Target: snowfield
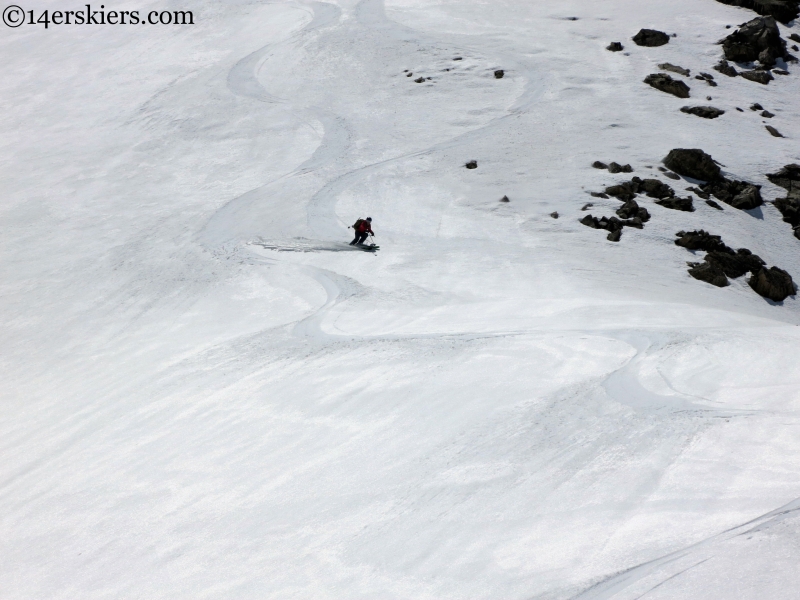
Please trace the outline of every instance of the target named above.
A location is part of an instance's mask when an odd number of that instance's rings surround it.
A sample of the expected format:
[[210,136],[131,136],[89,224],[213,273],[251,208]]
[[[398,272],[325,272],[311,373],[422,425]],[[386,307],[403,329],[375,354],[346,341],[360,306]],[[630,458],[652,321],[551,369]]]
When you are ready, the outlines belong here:
[[[686,263],[703,257],[673,244],[677,230],[706,229],[734,248],[745,247],[800,281],[800,243],[771,201],[787,194],[765,177],[800,159],[800,65],[765,86],[711,70],[723,55],[717,42],[756,13],[709,0],[559,0],[461,0],[215,1],[114,5],[114,10],[193,10],[195,26],[6,27],[0,40],[3,110],[0,114],[0,323],[0,596],[3,600],[132,598],[153,599],[796,599],[800,576],[800,298],[771,302],[753,292],[743,276],[721,289],[688,276]],[[725,175],[759,184],[767,204],[753,211],[716,210],[695,196],[695,213],[669,210],[640,195],[652,218],[642,230],[627,228],[618,244],[578,222],[587,214],[612,216],[621,202],[588,195],[632,177],[591,168],[592,161],[630,163],[636,176],[660,178],[682,196],[693,181],[665,179],[657,167],[672,148],[702,148],[722,164]],[[691,99],[681,100],[642,83],[664,61],[691,69]],[[354,220],[370,215],[381,249],[373,255],[348,247]],[[664,47],[639,47],[630,40],[643,27],[678,34]],[[678,111],[685,105],[712,105],[727,112],[712,121]],[[768,121],[748,108],[755,102],[776,115]],[[693,78],[700,71],[715,75],[717,88]],[[63,3],[41,1],[37,9],[67,9]],[[622,41],[624,53],[605,50],[611,41]],[[779,25],[785,39],[800,27]]]

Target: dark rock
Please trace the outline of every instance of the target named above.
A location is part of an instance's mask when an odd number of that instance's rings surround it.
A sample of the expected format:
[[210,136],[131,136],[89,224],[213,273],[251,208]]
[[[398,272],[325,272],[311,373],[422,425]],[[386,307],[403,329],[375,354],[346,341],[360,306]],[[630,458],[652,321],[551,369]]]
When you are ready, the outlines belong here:
[[699,250],[709,252],[719,251],[731,254],[735,252],[723,243],[720,236],[713,235],[701,229],[700,231],[684,232],[677,232],[678,239],[675,240],[675,244],[690,250]]
[[708,80],[713,80],[715,79],[713,75],[712,75],[708,73],[702,72],[699,74],[703,77]]
[[648,197],[660,199],[672,198],[675,194],[673,189],[668,185],[656,179],[646,179],[640,182],[640,190],[645,192]]
[[705,192],[696,187],[692,186],[685,189],[689,191],[693,192],[703,199],[707,201],[710,197],[710,193]]
[[494,75],[496,79],[502,79],[504,76],[504,70],[495,70],[494,73]]
[[738,107],[736,107],[736,110],[739,112],[744,112],[744,110]]
[[593,204],[594,203],[586,203],[581,209],[581,211],[589,210],[587,209],[594,206]]
[[426,80],[425,79],[424,77],[418,77],[420,78],[413,80],[417,83],[422,83]]
[[647,209],[639,206],[637,202],[633,200],[629,200],[622,205],[616,212],[617,215],[623,219],[638,219],[640,223],[644,223],[650,220],[650,215]]
[[608,171],[613,174],[620,173],[622,170],[622,166],[615,162],[611,162],[608,166]]
[[772,174],[767,174],[767,177],[770,182],[786,189],[789,193],[789,197],[800,201],[800,165],[796,164],[791,164],[784,166],[779,172]]
[[677,197],[660,200],[656,200],[655,203],[666,208],[688,212],[694,212],[693,200],[692,197],[683,198]]
[[800,47],[799,47],[796,45],[792,45],[791,48],[794,51],[800,51]]
[[636,195],[639,191],[639,187],[638,182],[633,181],[631,182],[627,182],[607,187],[605,193],[611,196],[613,196],[623,201],[631,200],[636,197]]
[[794,235],[799,241],[800,239],[800,227],[798,227],[794,229]]
[[625,173],[629,173],[633,172],[633,169],[630,164],[626,164],[622,166],[621,171],[621,172]]
[[755,111],[764,110],[762,105],[758,104],[760,103],[754,103],[750,108],[751,111]]
[[766,49],[773,59],[784,56],[786,52],[786,42],[781,38],[779,29],[773,17],[757,17],[743,25],[723,40],[722,45],[725,59],[735,62],[751,62],[757,60]]
[[763,268],[756,272],[747,282],[753,290],[760,295],[776,302],[782,302],[786,297],[795,295],[795,286],[791,277],[787,272],[776,267],[772,267],[768,269]]
[[616,230],[608,234],[607,239],[609,241],[615,242],[619,242],[621,237],[622,231],[623,230]]
[[721,178],[721,172],[719,167],[711,157],[700,149],[673,149],[663,161],[668,168],[680,175],[704,181],[713,181]]
[[718,287],[725,287],[729,285],[729,282],[720,266],[715,263],[703,262],[689,269],[689,274],[696,279],[706,282]]
[[800,35],[797,34],[797,33],[793,33],[789,35],[788,38],[796,42],[800,42]]
[[706,199],[706,204],[718,210],[724,210],[718,203],[712,200]]
[[701,106],[691,107],[685,106],[680,109],[683,113],[691,114],[708,119],[714,119],[726,113],[723,110],[708,106]]
[[771,16],[781,22],[786,24],[797,17],[799,13],[797,0],[717,0],[723,4],[747,8],[753,10],[761,15]]
[[613,52],[618,52],[624,50],[624,46],[619,42],[612,42],[606,49]]
[[[609,197],[607,194],[600,192],[591,192],[590,195],[597,198],[609,199]],[[589,204],[590,207],[593,204]]]
[[414,74],[410,72],[405,76],[410,77],[414,76],[412,75]]
[[777,129],[771,126],[767,125],[766,128],[770,134],[774,137],[780,137],[780,138],[784,137]]
[[676,96],[680,98],[690,98],[690,88],[682,81],[673,80],[668,74],[659,73],[648,75],[644,80],[645,83],[659,90]]
[[559,218],[559,214],[556,210],[555,212],[550,213],[550,216],[555,219],[557,219]]
[[599,161],[595,161],[591,166],[597,169],[602,169],[604,170],[608,168],[608,165]]
[[754,185],[747,182],[735,180],[729,180],[725,178],[720,179],[706,184],[700,187],[707,193],[710,193],[716,198],[740,210],[748,210],[753,209],[763,204],[763,200],[760,194],[760,186]]
[[688,77],[690,76],[690,70],[681,67],[670,63],[662,63],[658,65],[659,69],[660,69],[672,72]]
[[765,85],[768,85],[770,81],[774,80],[774,78],[770,72],[761,70],[751,70],[749,71],[743,71],[739,74],[745,79]]
[[460,61],[464,59],[461,57],[455,57],[451,60],[456,61]]
[[734,67],[729,64],[726,60],[721,60],[717,65],[712,68],[723,74],[730,77],[734,77],[738,76],[738,73]]
[[667,177],[674,180],[680,180],[680,177],[677,175],[671,172],[668,172],[668,171],[663,174]]
[[669,35],[660,31],[649,29],[642,29],[632,39],[638,46],[652,47],[656,47],[664,45],[668,43],[670,39]]
[[800,199],[789,197],[785,198],[777,198],[774,202],[774,204],[781,213],[784,221],[790,224],[795,228],[800,227]]
[[500,200],[500,202],[505,203],[509,203],[510,201],[510,200],[507,195],[506,197],[505,194]]
[[718,85],[715,81],[705,79],[707,80],[705,80],[708,85],[712,87],[717,87]]
[[465,164],[465,167],[468,169],[476,169],[478,165],[477,162],[478,161],[472,160]]
[[775,115],[772,113],[768,111],[764,110],[761,114],[762,117],[767,118],[773,118]]
[[771,73],[784,76],[788,76],[790,74],[788,71],[781,69],[773,69]]
[[718,265],[727,277],[733,278],[737,278],[749,272],[755,273],[761,269],[765,264],[763,260],[746,249],[740,249],[734,254],[726,252],[716,251],[708,252],[704,260],[709,263]]
[[713,99],[712,97],[708,96],[706,98],[707,101],[712,101]]

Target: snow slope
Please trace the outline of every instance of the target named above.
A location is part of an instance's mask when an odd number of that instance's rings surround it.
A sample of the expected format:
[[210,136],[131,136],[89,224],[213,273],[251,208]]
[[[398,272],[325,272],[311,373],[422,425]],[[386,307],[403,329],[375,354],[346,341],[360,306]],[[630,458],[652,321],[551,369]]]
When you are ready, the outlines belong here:
[[[590,168],[594,160],[629,162],[639,176],[658,176],[658,163],[672,147],[704,148],[733,176],[761,184],[768,201],[784,193],[763,176],[799,159],[798,73],[765,85],[719,76],[716,89],[691,79],[691,102],[660,93],[641,82],[664,61],[707,73],[722,55],[716,41],[754,13],[708,0],[643,3],[632,0],[494,1],[345,0],[334,2],[187,2],[172,7],[196,12],[192,27],[23,27],[3,32],[1,203],[0,598],[79,598],[796,598],[800,552],[800,305],[794,296],[777,305],[756,295],[741,278],[722,290],[690,278],[685,269],[693,254],[672,244],[676,230],[704,228],[800,277],[799,243],[771,203],[754,212],[716,211],[696,199],[696,213],[672,211],[643,201],[654,217],[642,231],[627,229],[618,245],[577,222],[587,201],[593,214],[610,216],[620,203],[587,195],[623,178]],[[348,248],[349,223],[370,214],[382,249],[375,256]],[[678,34],[666,47],[640,49],[629,40],[643,26]],[[685,104],[712,104],[728,112],[712,122],[678,112]],[[758,101],[771,111],[784,139],[772,138],[749,106]],[[124,5],[115,9],[162,10],[164,4]],[[605,51],[610,41],[622,41],[628,54]],[[665,180],[682,193],[688,183]]]

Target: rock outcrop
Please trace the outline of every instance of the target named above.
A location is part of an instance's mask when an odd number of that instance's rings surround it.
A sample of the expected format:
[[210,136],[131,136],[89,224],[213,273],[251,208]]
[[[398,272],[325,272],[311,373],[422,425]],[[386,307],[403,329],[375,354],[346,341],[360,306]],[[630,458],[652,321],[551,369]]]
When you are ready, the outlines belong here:
[[673,149],[663,161],[666,166],[674,172],[684,176],[704,181],[713,181],[721,178],[721,172],[719,167],[712,157],[700,149]]
[[726,113],[725,111],[711,106],[699,106],[693,107],[685,106],[680,109],[682,113],[685,113],[708,119],[714,119]]
[[641,29],[632,39],[638,46],[653,47],[661,46],[669,43],[670,39],[669,35],[661,31],[649,29]]
[[676,96],[680,98],[690,98],[690,87],[682,81],[675,80],[669,75],[662,73],[648,75],[644,80],[645,83],[656,89]]
[[773,17],[757,17],[743,25],[723,40],[723,50],[725,59],[736,62],[750,62],[758,60],[767,66],[773,66],[775,59],[784,57],[786,53],[786,42],[781,38],[779,29]]
[[797,0],[718,0],[718,2],[728,5],[751,9],[761,15],[773,17],[782,23],[787,24],[800,15],[800,10]]
[[782,302],[786,297],[795,295],[795,286],[791,276],[785,271],[777,267],[770,267],[769,269],[763,268],[756,272],[748,281],[749,286],[760,295],[776,302]]

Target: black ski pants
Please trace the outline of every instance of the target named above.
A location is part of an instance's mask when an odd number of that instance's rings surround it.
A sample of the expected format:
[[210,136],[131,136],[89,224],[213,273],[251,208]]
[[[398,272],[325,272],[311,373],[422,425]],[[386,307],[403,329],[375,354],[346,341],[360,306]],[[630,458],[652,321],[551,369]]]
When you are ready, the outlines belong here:
[[358,232],[357,231],[354,240],[349,244],[352,245],[361,244],[365,241],[368,236],[367,232],[362,233]]

